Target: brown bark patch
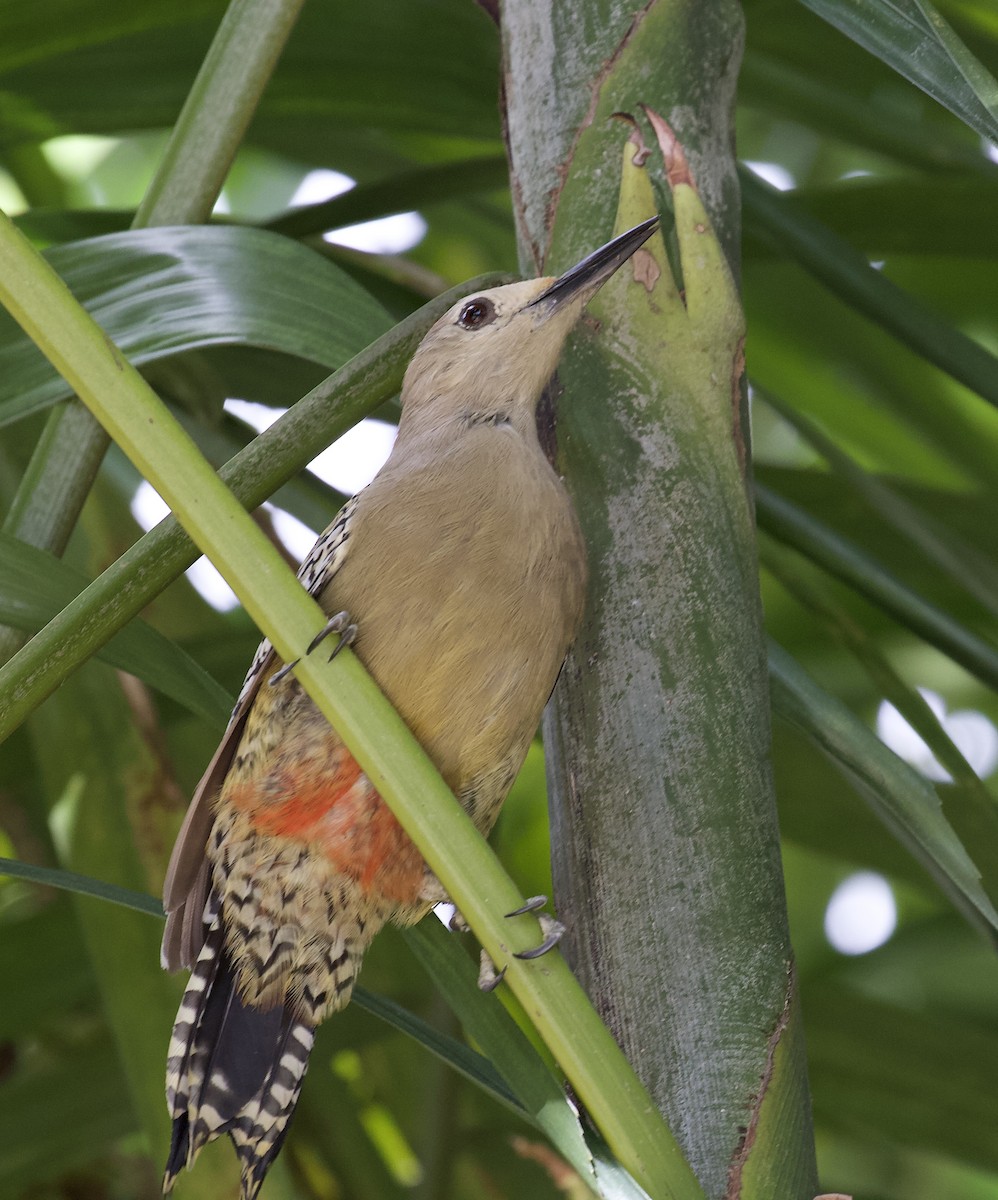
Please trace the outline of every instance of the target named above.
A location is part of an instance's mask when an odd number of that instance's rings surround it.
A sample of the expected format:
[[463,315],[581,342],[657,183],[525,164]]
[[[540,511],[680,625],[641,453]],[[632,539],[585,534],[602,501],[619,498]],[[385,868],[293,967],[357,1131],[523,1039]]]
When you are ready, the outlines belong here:
[[789,1023],[793,1000],[796,989],[795,968],[790,961],[787,965],[787,981],[783,1008],[767,1043],[765,1061],[758,1089],[750,1098],[750,1112],[748,1124],[743,1127],[728,1169],[728,1181],[723,1200],[738,1200],[741,1195],[742,1175],[756,1137],[760,1115],[773,1077],[776,1050]]

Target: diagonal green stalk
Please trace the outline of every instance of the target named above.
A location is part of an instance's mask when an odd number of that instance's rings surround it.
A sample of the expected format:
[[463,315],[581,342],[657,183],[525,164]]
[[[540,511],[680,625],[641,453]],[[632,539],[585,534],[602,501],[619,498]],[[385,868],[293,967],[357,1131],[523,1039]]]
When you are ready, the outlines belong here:
[[236,153],[305,0],[232,0],[180,113],[156,173],[134,218],[133,228],[170,224],[194,224],[208,220]]
[[[227,12],[178,119],[160,164],[133,221],[133,229],[162,224],[189,224],[207,221],[240,143],[304,0],[234,0]],[[110,440],[86,408],[73,399],[57,407],[50,415],[2,529],[35,546],[61,556],[92,486]],[[0,630],[0,663],[4,662],[25,642],[24,632],[3,626]]]
[[[477,277],[441,295],[409,316],[321,383],[221,469],[220,476],[248,510],[259,505],[340,435],[399,390],[406,364],[430,325],[461,296],[509,281],[509,275],[494,274]],[[146,534],[70,603],[0,669],[0,743],[75,670],[89,659],[197,558],[200,552],[172,514]]]
[[[551,952],[541,963],[517,960],[511,955],[536,944],[540,930],[529,914],[508,922],[501,916],[523,902],[517,890],[429,760],[354,655],[346,653],[327,663],[322,656],[305,657],[295,672],[455,900],[495,962],[509,965],[506,978],[617,1157],[652,1197],[673,1200],[702,1200],[702,1193],[669,1129],[558,952]],[[295,659],[325,619],[321,609],[295,580],[277,550],[245,512],[162,403],[72,297],[61,281],[8,220],[0,220],[0,299],[174,511],[180,521],[217,566],[282,658]]]

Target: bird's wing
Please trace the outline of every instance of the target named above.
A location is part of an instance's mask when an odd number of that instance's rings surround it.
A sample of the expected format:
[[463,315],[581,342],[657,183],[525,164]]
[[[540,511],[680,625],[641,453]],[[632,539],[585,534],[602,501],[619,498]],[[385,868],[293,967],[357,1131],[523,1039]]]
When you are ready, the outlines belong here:
[[[163,900],[167,918],[161,953],[162,964],[167,970],[192,969],[203,942],[202,917],[208,893],[209,871],[205,850],[214,817],[213,801],[220,789],[239,745],[246,719],[261,682],[276,660],[276,654],[268,639],[264,639],[258,648],[243,684],[224,735],[195,790],[173,849],[165,880]],[[321,535],[299,568],[298,579],[311,595],[318,595],[342,564],[346,554],[350,520],[359,498],[355,496],[344,505],[333,522]]]

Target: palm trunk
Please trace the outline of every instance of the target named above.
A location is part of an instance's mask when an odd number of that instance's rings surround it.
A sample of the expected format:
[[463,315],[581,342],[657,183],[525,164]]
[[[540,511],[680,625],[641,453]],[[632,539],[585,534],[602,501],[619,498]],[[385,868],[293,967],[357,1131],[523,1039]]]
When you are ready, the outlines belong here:
[[[722,255],[704,291],[700,259],[681,248],[686,302],[659,303],[653,290],[640,313],[606,300],[599,339],[583,332],[563,361],[559,428],[560,458],[590,546],[591,577],[586,626],[567,664],[545,724],[557,907],[570,929],[567,949],[574,969],[662,1110],[710,1197],[811,1200],[816,1190],[809,1101],[783,890],[769,753],[770,711],[747,462],[740,328],[710,289],[723,280],[735,313],[738,300]],[[523,269],[553,273],[609,236],[621,178],[621,148],[628,130],[610,117],[621,110],[640,117],[642,104],[664,115],[687,151],[693,179],[730,262],[738,240],[737,185],[731,153],[731,108],[742,37],[741,13],[733,0],[679,0],[634,10],[621,3],[506,0],[502,8],[506,118]],[[653,154],[646,171],[666,194],[662,159]],[[689,229],[712,241],[710,226],[700,221]]]

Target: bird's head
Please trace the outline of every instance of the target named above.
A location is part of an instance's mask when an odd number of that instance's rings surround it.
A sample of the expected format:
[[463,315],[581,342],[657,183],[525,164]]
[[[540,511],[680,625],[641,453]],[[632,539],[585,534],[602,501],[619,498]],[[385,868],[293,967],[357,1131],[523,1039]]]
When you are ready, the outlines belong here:
[[600,286],[650,237],[659,222],[657,216],[620,235],[558,277],[542,277],[473,294],[454,305],[428,332],[410,363],[402,389],[403,425],[423,429],[449,423],[456,417],[485,421],[502,418],[513,424],[533,425],[536,405],[544,386],[553,374],[567,336]]

